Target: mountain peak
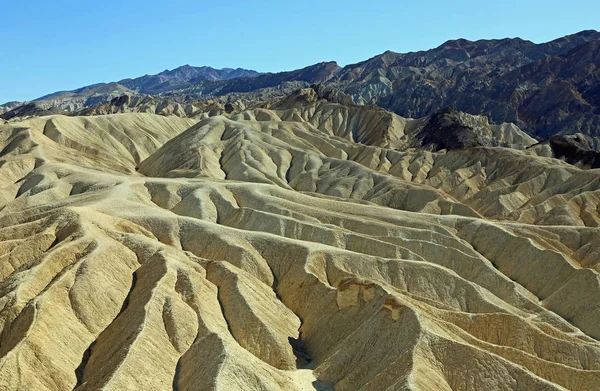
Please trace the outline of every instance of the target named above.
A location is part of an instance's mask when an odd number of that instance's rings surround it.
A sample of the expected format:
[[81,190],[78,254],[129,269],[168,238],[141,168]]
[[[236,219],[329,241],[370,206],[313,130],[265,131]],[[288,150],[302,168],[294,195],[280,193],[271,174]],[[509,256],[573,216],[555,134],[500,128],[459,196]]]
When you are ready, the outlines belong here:
[[567,37],[577,36],[580,37],[584,37],[596,40],[600,38],[600,32],[596,30],[592,29],[586,29],[588,30],[583,30],[577,33],[571,35],[567,35]]

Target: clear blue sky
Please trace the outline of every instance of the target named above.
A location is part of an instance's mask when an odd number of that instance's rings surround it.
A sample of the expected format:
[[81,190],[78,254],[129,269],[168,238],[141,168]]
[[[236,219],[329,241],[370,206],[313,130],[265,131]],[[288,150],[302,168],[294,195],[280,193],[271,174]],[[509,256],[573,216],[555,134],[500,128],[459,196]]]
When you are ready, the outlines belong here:
[[399,52],[415,51],[435,47],[449,39],[462,38],[471,39],[517,37],[542,42],[586,29],[600,29],[600,0],[509,0],[497,1],[475,0],[433,1],[370,0],[227,1],[175,0],[170,1],[136,0],[105,1],[71,0],[5,0],[0,3],[0,103],[13,100],[30,100],[51,92],[74,89],[85,85],[156,73],[185,64],[248,68],[260,71],[278,71],[296,69],[321,61],[335,60],[341,65],[358,62],[388,50]]

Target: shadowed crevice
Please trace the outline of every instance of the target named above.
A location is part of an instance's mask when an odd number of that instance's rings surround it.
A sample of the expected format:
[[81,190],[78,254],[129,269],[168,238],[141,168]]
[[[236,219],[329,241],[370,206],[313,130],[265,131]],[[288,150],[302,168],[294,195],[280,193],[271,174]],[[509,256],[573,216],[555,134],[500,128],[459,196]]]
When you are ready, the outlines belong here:
[[85,351],[82,357],[82,360],[78,367],[75,369],[75,373],[77,380],[74,390],[78,387],[83,384],[85,373],[85,369],[88,363],[92,353],[92,351],[97,341],[95,339]]
[[175,370],[175,373],[173,379],[172,386],[172,390],[175,391],[179,391],[179,381],[181,374],[181,358],[180,358],[177,363]]

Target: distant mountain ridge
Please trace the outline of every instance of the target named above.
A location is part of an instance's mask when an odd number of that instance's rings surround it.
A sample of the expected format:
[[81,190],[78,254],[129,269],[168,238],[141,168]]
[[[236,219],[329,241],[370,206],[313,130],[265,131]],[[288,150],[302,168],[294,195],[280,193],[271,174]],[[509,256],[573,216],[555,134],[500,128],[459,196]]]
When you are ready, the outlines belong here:
[[[402,54],[388,52],[361,63],[345,67],[333,81],[337,88],[350,95],[356,103],[373,103],[406,117],[421,117],[448,106],[473,114],[486,115],[495,123],[512,122],[531,133],[545,136],[563,131],[572,132],[593,132],[598,120],[590,117],[598,106],[595,102],[588,110],[585,103],[579,109],[560,102],[572,90],[578,95],[584,92],[581,88],[590,89],[581,83],[587,77],[590,84],[597,85],[600,62],[593,54],[600,36],[597,31],[585,31],[542,44],[537,44],[519,39],[483,40],[473,42],[464,40],[450,41],[431,51]],[[559,82],[565,82],[559,93],[548,94],[548,88]],[[565,109],[575,117],[566,121],[559,112]],[[534,107],[535,100],[541,100],[541,107]],[[551,122],[545,119],[553,116]]]
[[147,75],[132,79],[124,79],[118,82],[121,85],[136,92],[148,94],[157,94],[197,83],[203,80],[226,80],[243,77],[253,77],[262,74],[256,71],[240,68],[234,69],[230,68],[216,69],[208,66],[196,67],[185,65],[171,70],[166,70],[156,75]]
[[[518,38],[470,41],[465,39],[450,40],[431,50],[407,53],[386,52],[365,61],[341,67],[335,62],[323,62],[294,71],[266,73],[243,69],[184,66],[152,75],[84,87],[80,89],[47,95],[34,101],[44,111],[52,107],[73,112],[107,103],[120,96],[144,94],[166,98],[183,105],[218,96],[224,101],[240,99],[247,101],[262,101],[284,96],[295,90],[318,84],[331,91],[338,99],[360,105],[374,104],[405,117],[418,118],[431,115],[448,106],[470,114],[487,116],[493,124],[511,122],[531,134],[543,138],[559,133],[568,134],[581,133],[600,137],[600,32],[587,30],[540,44]],[[16,110],[13,103],[12,107],[0,106],[0,116],[10,116],[10,110]]]
[[[231,68],[216,69],[208,66],[196,67],[186,65],[170,70],[166,70],[156,75],[146,75],[135,78],[124,79],[117,82],[99,83],[69,91],[61,91],[46,95],[34,100],[44,110],[54,107],[58,109],[72,112],[106,103],[125,94],[133,95],[142,94],[159,95],[163,93],[191,86],[205,80],[215,81],[257,76],[262,74],[256,71],[239,68],[235,69]],[[0,115],[3,112],[0,105]]]

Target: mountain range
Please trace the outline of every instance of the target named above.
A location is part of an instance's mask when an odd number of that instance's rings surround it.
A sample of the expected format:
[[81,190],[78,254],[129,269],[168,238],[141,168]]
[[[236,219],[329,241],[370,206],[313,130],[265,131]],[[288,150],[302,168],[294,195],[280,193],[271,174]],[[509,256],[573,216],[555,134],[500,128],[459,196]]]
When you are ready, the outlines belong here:
[[[126,94],[131,95],[147,94],[181,103],[188,103],[215,98],[224,101],[239,99],[253,103],[286,95],[296,89],[318,84],[335,91],[343,103],[374,104],[405,117],[424,117],[448,106],[475,115],[485,115],[494,123],[512,122],[533,136],[545,138],[558,133],[567,134],[582,133],[593,136],[600,136],[600,91],[597,86],[600,75],[600,32],[589,30],[544,43],[538,44],[518,38],[508,39],[470,41],[462,39],[449,41],[434,49],[404,54],[389,51],[362,62],[341,67],[334,62],[324,62],[294,71],[262,74],[253,70],[227,68],[219,70],[208,67],[194,67],[187,65],[153,75],[87,86],[80,89],[49,94],[33,101],[34,105],[44,110],[56,109],[73,112],[99,105]],[[15,102],[0,107],[5,119],[11,118],[10,110],[15,110]]]

